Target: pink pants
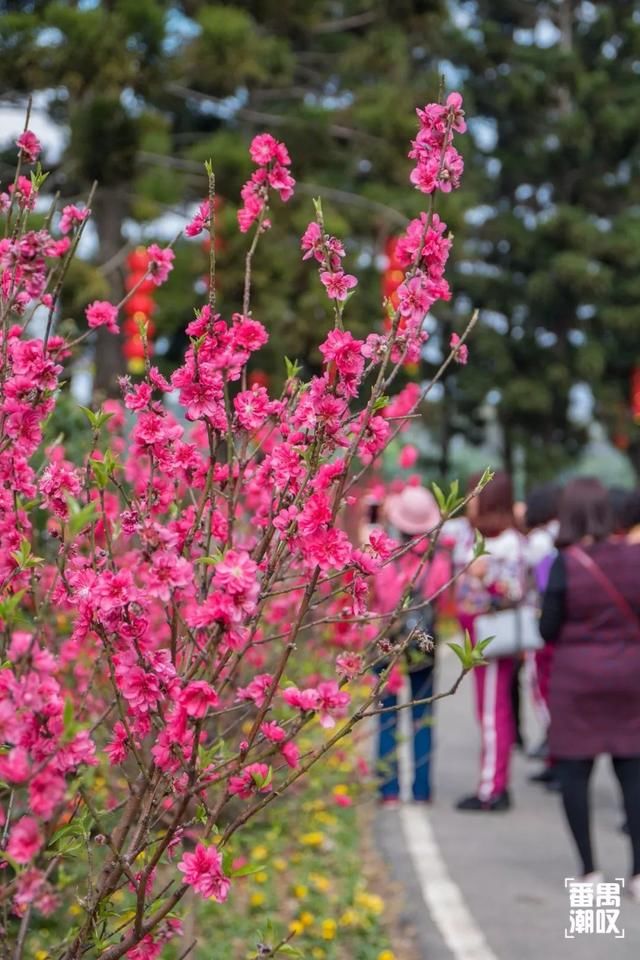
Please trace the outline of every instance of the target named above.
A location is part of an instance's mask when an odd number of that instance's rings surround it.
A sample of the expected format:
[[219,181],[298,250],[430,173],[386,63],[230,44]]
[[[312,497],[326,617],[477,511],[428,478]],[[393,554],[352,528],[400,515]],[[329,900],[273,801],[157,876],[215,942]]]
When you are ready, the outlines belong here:
[[515,741],[515,726],[512,709],[511,685],[515,667],[515,660],[511,658],[499,658],[489,661],[486,667],[478,667],[473,670],[476,692],[476,705],[481,734],[481,766],[478,796],[484,801],[489,800],[506,789],[509,782],[509,770],[511,750]]
[[[511,752],[515,739],[515,724],[512,707],[511,684],[517,662],[512,658],[495,658],[485,666],[473,668],[476,694],[476,709],[481,735],[481,767],[478,795],[485,802],[508,788],[509,781],[509,769]],[[474,617],[459,615],[460,626],[469,632],[472,641],[475,645]]]

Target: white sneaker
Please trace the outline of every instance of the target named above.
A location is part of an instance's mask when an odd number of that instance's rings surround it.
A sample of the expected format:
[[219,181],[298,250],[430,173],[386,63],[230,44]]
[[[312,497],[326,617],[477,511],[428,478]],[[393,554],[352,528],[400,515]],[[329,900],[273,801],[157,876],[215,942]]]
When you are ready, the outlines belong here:
[[637,874],[630,879],[627,885],[627,892],[631,899],[638,904],[640,904],[640,874]]
[[581,878],[581,882],[596,885],[602,883],[604,880],[604,874],[600,871],[594,871],[590,873],[585,875]]

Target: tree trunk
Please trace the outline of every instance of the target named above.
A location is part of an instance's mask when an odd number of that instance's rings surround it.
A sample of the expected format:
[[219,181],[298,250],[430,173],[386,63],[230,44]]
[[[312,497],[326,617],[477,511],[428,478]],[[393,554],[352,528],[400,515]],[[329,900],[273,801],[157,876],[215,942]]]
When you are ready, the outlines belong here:
[[[99,187],[93,205],[93,219],[98,233],[99,245],[99,262],[104,265],[119,252],[123,246],[122,223],[127,213],[129,203],[120,187],[103,188]],[[94,393],[101,399],[119,396],[118,378],[126,372],[125,360],[122,350],[123,344],[122,335],[115,336],[101,327],[97,332],[95,363]],[[109,285],[109,298],[114,303],[119,303],[124,293],[124,275],[121,267],[110,271],[106,278]]]

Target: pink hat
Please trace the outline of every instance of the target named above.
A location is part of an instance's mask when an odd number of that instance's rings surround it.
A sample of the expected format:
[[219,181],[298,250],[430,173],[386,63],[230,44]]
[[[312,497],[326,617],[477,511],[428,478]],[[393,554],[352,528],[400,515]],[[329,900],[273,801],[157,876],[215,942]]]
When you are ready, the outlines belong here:
[[389,495],[385,503],[385,514],[390,523],[400,532],[408,534],[420,534],[425,533],[435,528],[441,519],[440,512],[434,497],[427,489],[421,486],[406,486],[400,493]]

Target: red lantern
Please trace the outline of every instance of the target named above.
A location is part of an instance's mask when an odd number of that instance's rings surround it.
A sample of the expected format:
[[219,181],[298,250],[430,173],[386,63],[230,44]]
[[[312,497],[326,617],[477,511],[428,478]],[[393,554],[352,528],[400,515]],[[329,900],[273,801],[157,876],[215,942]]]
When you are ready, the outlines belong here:
[[256,370],[249,373],[248,378],[248,385],[250,388],[254,386],[260,386],[268,388],[269,384],[269,376],[264,370]]
[[[398,289],[404,281],[406,268],[397,256],[398,238],[392,237],[385,242],[385,254],[387,263],[382,275],[382,289],[383,297],[390,302],[393,308],[397,309],[399,301]],[[418,368],[416,364],[411,362],[405,362],[404,367],[407,373],[411,377],[417,376]],[[385,332],[390,332],[392,324],[388,316],[384,316],[383,325]],[[406,319],[400,318],[397,330],[402,331],[406,325]]]
[[125,288],[129,293],[132,289],[137,288],[137,292],[148,294],[153,292],[155,288],[155,285],[152,279],[143,280],[144,272],[141,273],[136,271],[128,274],[125,280]]
[[126,261],[130,272],[143,274],[146,272],[149,262],[149,257],[145,247],[140,246],[127,255]]
[[140,335],[140,332],[138,324],[138,318],[142,323],[146,322],[146,330],[148,338],[152,338],[155,334],[156,330],[155,326],[151,320],[147,320],[145,316],[135,316],[133,317],[126,318],[122,325],[123,331],[127,337],[135,337]]
[[155,311],[156,305],[152,297],[138,290],[130,298],[124,305],[124,311],[129,316],[134,316],[139,313],[149,316]]
[[155,328],[150,319],[157,307],[153,295],[155,286],[152,280],[146,276],[149,264],[149,256],[145,247],[139,246],[128,255],[126,261],[128,272],[125,278],[125,288],[131,294],[123,308],[126,318],[123,324],[124,341],[123,350],[129,372],[135,374],[144,373],[145,355],[145,348],[140,332],[140,325],[144,325],[146,329],[148,355],[152,354],[152,345],[150,341],[155,332]]
[[123,351],[125,358],[129,359],[138,358],[144,359],[144,345],[141,337],[138,334],[137,336],[128,338],[123,345]]
[[398,301],[397,290],[404,280],[404,269],[396,254],[398,239],[393,237],[387,240],[385,246],[385,255],[387,260],[387,264],[382,275],[382,292],[384,298],[390,300],[393,306],[396,307]]

